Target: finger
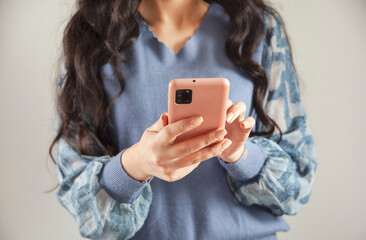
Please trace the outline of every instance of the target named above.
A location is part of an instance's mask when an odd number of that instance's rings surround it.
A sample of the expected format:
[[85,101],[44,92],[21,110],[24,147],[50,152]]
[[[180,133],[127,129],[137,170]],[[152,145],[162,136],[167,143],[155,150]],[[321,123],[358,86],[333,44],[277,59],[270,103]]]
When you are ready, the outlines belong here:
[[246,109],[246,104],[244,102],[240,101],[239,101],[234,104],[236,105],[234,105],[228,109],[226,119],[227,123],[231,123],[230,124],[241,114],[245,113]]
[[158,132],[166,125],[165,122],[167,120],[164,120],[165,117],[163,116],[167,116],[166,115],[165,111],[164,113],[162,113],[157,121],[152,125],[148,128],[150,132],[151,131]]
[[185,176],[187,175],[195,169],[201,162],[196,162],[198,163],[192,164],[191,165],[181,168],[180,168],[176,170],[177,174],[179,177],[180,178],[181,178],[180,176]]
[[249,116],[250,117],[247,117],[244,121],[240,122],[240,127],[243,129],[245,141],[249,136],[249,135],[255,124],[255,119],[253,117]]
[[172,167],[170,168],[177,169],[182,168],[207,160],[213,157],[218,155],[228,147],[230,145],[222,146],[228,143],[231,143],[231,140],[224,138],[224,139],[216,143],[211,146],[200,150],[191,154],[185,156],[174,161],[167,163]]
[[238,121],[241,122],[244,120],[245,112],[241,113],[238,117]]
[[162,117],[163,119],[163,127],[166,127],[164,126],[168,125],[168,115],[164,112]]
[[159,178],[166,181],[171,182],[176,181],[182,178],[187,175],[195,169],[200,163],[200,162],[197,163],[183,168],[177,169],[172,169],[170,172],[169,170],[164,174],[162,175],[158,174]]
[[227,107],[226,105],[227,110],[234,104],[232,102],[229,98],[227,101]]
[[192,117],[183,119],[173,123],[171,123],[165,126],[159,133],[157,137],[161,139],[160,141],[163,143],[173,144],[173,143],[177,136],[178,136],[194,128],[199,126],[203,121],[203,117],[201,116],[194,116]]
[[223,139],[227,132],[225,129],[221,128],[217,128],[217,129],[211,131],[205,134],[197,136],[191,139],[171,145],[164,153],[166,158],[172,159],[185,156],[193,153],[207,146]]

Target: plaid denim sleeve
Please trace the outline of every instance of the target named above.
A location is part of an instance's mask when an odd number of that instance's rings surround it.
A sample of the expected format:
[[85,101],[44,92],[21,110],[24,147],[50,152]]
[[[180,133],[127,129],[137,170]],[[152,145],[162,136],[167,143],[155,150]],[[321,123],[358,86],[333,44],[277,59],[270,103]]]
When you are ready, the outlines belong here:
[[[60,183],[56,193],[59,203],[66,208],[76,221],[81,235],[88,238],[95,239],[129,239],[141,228],[147,216],[152,200],[152,191],[149,183],[145,184],[133,201],[125,202],[121,202],[116,200],[101,187],[99,180],[100,173],[104,165],[112,160],[114,156],[99,156],[79,155],[72,146],[67,143],[63,137],[58,142],[56,168],[58,179]],[[56,135],[59,130],[60,124],[59,116],[57,116],[56,125],[54,133]],[[66,80],[63,74],[60,74],[59,87],[63,86],[62,81]]]
[[[295,215],[305,206],[309,199],[317,165],[317,159],[313,139],[301,101],[299,88],[294,68],[292,64],[288,42],[281,24],[283,24],[276,14],[269,14],[264,17],[266,29],[265,41],[262,58],[262,64],[266,70],[270,81],[265,100],[264,107],[266,112],[280,127],[283,133],[282,141],[278,144],[279,134],[278,130],[270,137],[250,137],[247,141],[258,145],[265,153],[266,157],[263,166],[258,174],[254,177],[245,181],[237,179],[227,173],[229,185],[235,197],[244,205],[259,205],[267,208],[275,215]],[[257,120],[256,131],[261,130],[263,125]]]

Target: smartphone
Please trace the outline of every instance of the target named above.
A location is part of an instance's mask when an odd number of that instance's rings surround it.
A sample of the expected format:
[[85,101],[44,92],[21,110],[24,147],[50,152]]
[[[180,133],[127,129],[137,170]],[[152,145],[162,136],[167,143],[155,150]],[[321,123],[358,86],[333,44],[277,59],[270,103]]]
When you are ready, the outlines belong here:
[[230,84],[229,80],[225,78],[183,78],[181,79],[174,79],[169,82],[168,101],[168,124],[173,123],[182,119],[199,115],[203,116],[203,121],[201,125],[191,130],[180,135],[175,139],[174,144],[208,132],[217,128],[225,128],[225,124]]

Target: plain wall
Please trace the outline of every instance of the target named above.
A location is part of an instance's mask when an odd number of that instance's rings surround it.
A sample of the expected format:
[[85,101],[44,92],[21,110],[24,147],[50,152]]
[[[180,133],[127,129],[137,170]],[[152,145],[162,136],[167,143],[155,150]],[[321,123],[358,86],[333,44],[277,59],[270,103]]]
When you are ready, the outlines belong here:
[[[366,165],[365,142],[366,129],[365,125],[366,109],[365,91],[366,87],[366,40],[366,0],[310,0],[306,1],[286,0],[278,0],[274,3],[283,15],[291,38],[295,62],[301,79],[302,98],[313,134],[319,158],[319,166],[310,202],[297,216],[284,216],[291,226],[290,232],[278,234],[279,239],[366,239],[366,187],[364,175]],[[0,157],[0,239],[8,240],[19,239],[55,240],[60,239],[81,239],[76,224],[71,216],[57,201],[55,193],[43,193],[57,182],[53,165],[48,156],[48,148],[52,139],[55,118],[54,99],[54,76],[63,28],[71,12],[73,0],[0,0]]]

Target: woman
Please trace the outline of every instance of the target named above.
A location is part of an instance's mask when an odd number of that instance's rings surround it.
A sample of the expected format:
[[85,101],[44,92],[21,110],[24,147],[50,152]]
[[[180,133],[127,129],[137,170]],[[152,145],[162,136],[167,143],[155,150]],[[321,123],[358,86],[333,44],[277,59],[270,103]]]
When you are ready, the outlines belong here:
[[[56,165],[60,184],[57,191],[58,201],[69,211],[76,221],[82,236],[96,239],[276,239],[276,231],[286,231],[290,228],[280,215],[298,213],[308,202],[317,164],[313,141],[301,102],[296,73],[292,60],[291,51],[284,25],[276,11],[261,0],[238,0],[210,2],[200,0],[180,1],[144,0],[140,1],[128,0],[90,1],[78,0],[77,10],[66,27],[63,43],[65,68],[58,81],[58,119],[54,140],[49,150],[58,142]],[[203,121],[197,116],[168,125],[167,104],[168,83],[172,78],[225,77],[231,82],[225,129],[218,129],[178,144],[171,144],[175,137],[199,125]],[[203,147],[217,141],[211,148]]]

